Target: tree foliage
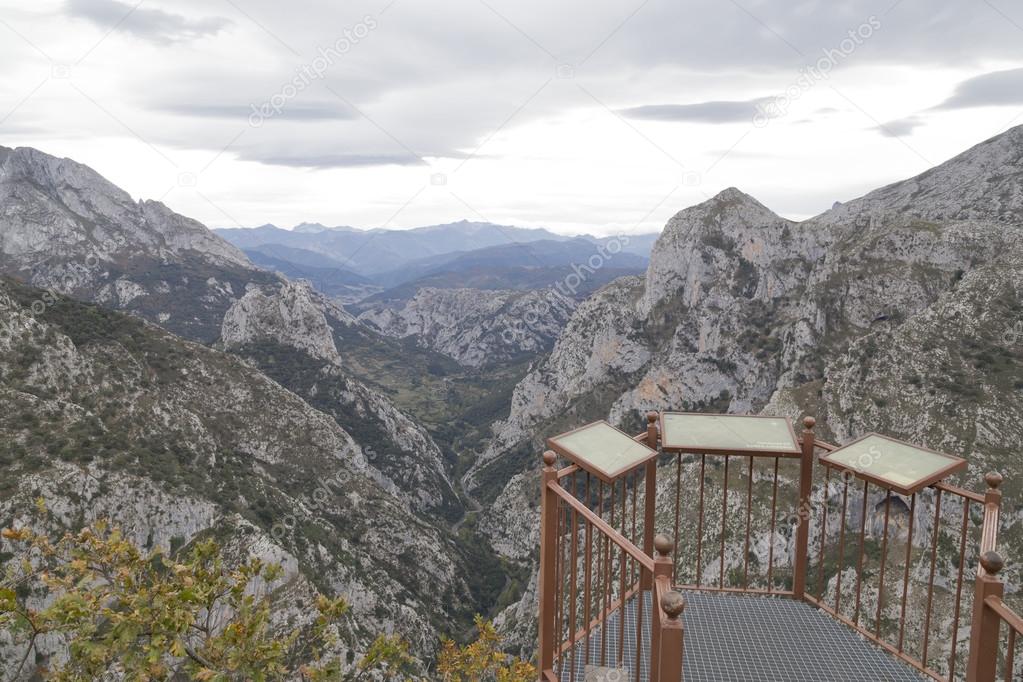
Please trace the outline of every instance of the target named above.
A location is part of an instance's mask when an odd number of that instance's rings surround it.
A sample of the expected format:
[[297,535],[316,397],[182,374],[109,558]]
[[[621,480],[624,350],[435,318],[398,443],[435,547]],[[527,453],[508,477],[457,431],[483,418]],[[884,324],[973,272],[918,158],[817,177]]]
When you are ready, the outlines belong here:
[[227,566],[218,545],[212,540],[197,541],[179,556],[170,556],[160,548],[144,555],[119,529],[101,521],[75,533],[67,533],[56,540],[27,528],[2,530],[2,538],[17,550],[0,579],[0,627],[25,647],[15,678],[35,667],[32,657],[42,636],[60,636],[66,643],[66,658],[38,671],[46,679],[62,681],[93,681],[115,671],[132,680],[190,679],[205,682],[261,681],[284,679],[321,680],[356,680],[372,672],[377,679],[406,679],[415,669],[415,661],[400,638],[381,636],[355,666],[346,666],[331,654],[339,643],[338,624],[350,608],[344,598],[317,597],[311,622],[283,633],[272,624],[270,587],[284,575],[281,567],[252,558],[237,566]]
[[439,658],[437,669],[445,682],[531,682],[536,679],[536,670],[534,666],[517,658],[505,654],[500,648],[500,638],[493,625],[477,615],[475,620],[478,636],[475,642],[463,647],[450,640],[444,640]]
[[[338,654],[343,647],[339,627],[350,608],[343,598],[316,597],[314,614],[308,622],[285,631],[274,623],[272,588],[284,576],[281,567],[253,558],[229,567],[215,540],[200,540],[174,553],[159,548],[144,554],[116,527],[102,521],[55,539],[26,527],[0,530],[8,555],[0,554],[0,629],[24,650],[13,679],[33,673],[58,682],[93,681],[114,673],[130,680],[196,680],[202,682],[260,682],[285,679],[310,681],[407,680],[417,675],[419,665],[406,642],[396,635],[378,635],[359,661],[347,665]],[[500,653],[498,635],[491,624],[478,617],[479,640],[462,648],[444,640],[437,669],[450,682],[524,682],[535,678],[534,667]],[[67,645],[60,660],[38,662],[34,657],[44,636],[50,644],[56,636]],[[46,515],[45,505],[39,501],[39,512]]]

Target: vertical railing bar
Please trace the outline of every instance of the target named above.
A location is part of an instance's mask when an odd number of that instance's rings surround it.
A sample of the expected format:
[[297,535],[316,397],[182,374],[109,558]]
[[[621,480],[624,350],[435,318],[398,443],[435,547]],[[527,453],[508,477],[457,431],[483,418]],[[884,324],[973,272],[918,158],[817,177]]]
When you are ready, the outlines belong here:
[[564,604],[564,563],[563,559],[565,518],[567,511],[566,506],[559,496],[558,501],[558,532],[556,558],[556,576],[557,591],[555,621],[555,649],[556,665],[559,672],[562,668],[562,659],[559,652],[563,639],[562,619]]
[[841,597],[842,589],[842,579],[844,571],[845,549],[845,538],[848,496],[850,477],[847,473],[843,473],[844,484],[843,488],[842,509],[840,520],[839,557],[837,565],[836,592],[835,610],[836,614],[840,614]]
[[885,510],[885,515],[883,525],[882,549],[880,559],[878,601],[875,624],[875,637],[880,638],[880,621],[883,609],[884,599],[884,581],[887,558],[888,536],[890,513],[890,505],[892,493],[890,489],[886,491]]
[[[641,589],[636,592],[636,630],[634,662],[634,682],[640,682],[642,643],[642,634],[644,591]],[[651,584],[651,594],[655,592],[655,587]],[[640,573],[645,569],[640,568]]]
[[619,530],[622,536],[626,537],[630,534],[628,533],[627,510],[628,494],[627,475],[621,478],[621,486],[622,488],[620,496],[621,504],[621,524]]
[[672,576],[673,580],[673,584],[678,584],[678,566],[682,563],[677,560],[678,555],[681,502],[680,498],[681,486],[681,475],[682,453],[676,453],[676,480],[675,511],[673,545],[673,552],[672,556],[675,557]]
[[1016,639],[1017,634],[1015,629],[1009,626],[1005,672],[1005,682],[1012,682],[1012,676],[1014,671],[1014,667]]
[[748,589],[749,584],[748,580],[749,570],[749,551],[751,530],[752,512],[752,496],[754,467],[754,458],[751,454],[749,457],[748,478],[747,503],[747,509],[746,530],[744,552],[744,566],[743,589]]
[[[625,658],[625,642],[624,638],[626,609],[626,597],[628,586],[627,572],[630,568],[630,557],[622,547],[619,562],[619,601],[620,605],[619,622],[619,667],[624,666]],[[625,537],[629,537],[628,526],[628,476],[623,476],[621,480],[622,488],[620,497],[621,501],[621,525],[620,529],[621,535]]]
[[[639,538],[637,524],[637,502],[638,492],[640,488],[639,483],[639,478],[640,472],[638,468],[633,472],[632,479],[633,484],[632,499],[632,543],[637,546],[642,546],[642,542]],[[631,568],[630,575],[634,583],[638,578],[637,571],[638,565],[634,559],[630,557]]]
[[921,661],[926,669],[927,666],[930,628],[935,573],[936,567],[937,550],[939,538],[939,530],[941,518],[941,510],[942,492],[939,488],[936,492],[934,530],[933,528],[931,563],[928,585],[928,594],[925,619],[924,632],[924,637]]
[[[612,544],[609,537],[606,537],[607,557],[607,592],[605,605],[608,610],[613,602],[614,576],[614,568],[613,561]],[[609,501],[610,524],[613,528],[615,524],[615,515],[616,509],[615,496],[617,486],[613,483],[610,484]],[[606,610],[605,613],[605,623],[611,614]]]
[[728,489],[729,482],[728,477],[730,456],[725,454],[724,461],[723,489],[722,504],[722,515],[719,569],[719,588],[724,588],[725,550],[727,527]]
[[[586,631],[584,637],[584,654],[583,659],[584,667],[590,663],[590,642],[591,636],[590,627],[592,615],[592,559],[592,523],[586,518],[584,529],[585,542],[584,563],[584,606],[583,623]],[[585,492],[587,509],[590,505],[591,483],[591,475],[587,471],[585,481]]]
[[861,600],[863,569],[865,550],[866,534],[865,536],[867,510],[869,494],[869,481],[865,480],[863,488],[863,499],[861,513],[860,535],[859,548],[859,555],[857,565],[857,578],[855,594],[856,600],[853,621],[855,625],[859,626],[859,617],[861,606]]
[[825,478],[824,487],[822,495],[822,504],[823,510],[821,524],[821,538],[819,554],[818,585],[818,601],[823,602],[824,594],[826,590],[825,579],[825,565],[827,526],[829,511],[830,479],[831,473],[831,467],[825,466]]
[[902,598],[900,616],[900,625],[898,645],[899,654],[903,652],[904,636],[905,628],[909,578],[912,555],[915,510],[916,506],[917,495],[915,493],[911,495],[910,514],[908,526],[907,546],[905,562],[903,591]]
[[[602,667],[606,665],[607,631],[606,625],[607,615],[607,611],[609,604],[608,598],[609,568],[609,562],[608,558],[609,552],[609,540],[605,534],[600,534],[604,548],[600,550],[604,558],[603,565],[601,592],[603,597],[603,603],[601,629],[600,663]],[[600,515],[603,520],[605,490],[602,479],[599,484],[600,494]],[[598,597],[598,609],[600,601]]]
[[705,476],[706,454],[701,455],[700,476],[700,487],[698,509],[697,551],[696,554],[696,586],[702,585],[701,579],[702,575],[702,555],[704,512],[705,484]]
[[[578,513],[573,507],[572,520],[571,571],[570,605],[569,606],[570,618],[569,635],[571,644],[570,653],[570,682],[575,682],[576,658],[577,595],[578,537]],[[578,497],[579,489],[578,472],[574,472],[572,476],[573,495]]]
[[949,679],[955,679],[955,668],[957,660],[956,648],[958,643],[958,627],[961,605],[961,598],[965,566],[966,535],[968,526],[970,505],[971,501],[963,496],[963,519],[961,528],[960,551],[960,560],[958,570],[957,586],[952,627],[952,639],[949,668]]
[[627,559],[624,547],[621,550],[621,557],[619,562],[620,574],[619,615],[619,624],[618,663],[620,668],[625,664],[624,649],[625,644],[624,635],[626,627],[625,619],[626,613],[626,593],[627,589],[625,568],[627,564]]
[[772,494],[772,504],[770,530],[770,538],[767,585],[768,592],[773,591],[773,568],[774,548],[776,528],[777,505],[778,478],[780,457],[774,457],[773,485]]

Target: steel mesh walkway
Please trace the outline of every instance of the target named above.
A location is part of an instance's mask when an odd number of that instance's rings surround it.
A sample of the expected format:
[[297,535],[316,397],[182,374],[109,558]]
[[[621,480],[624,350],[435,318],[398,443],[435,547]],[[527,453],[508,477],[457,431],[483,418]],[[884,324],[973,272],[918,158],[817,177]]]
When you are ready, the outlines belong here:
[[[920,682],[924,677],[883,650],[860,638],[855,632],[805,603],[788,598],[695,592],[686,594],[684,665],[684,682]],[[584,662],[585,647],[582,643],[576,647],[574,681],[629,682],[635,680],[636,602],[634,597],[625,608],[624,663],[618,671],[618,653],[620,610],[607,619],[606,656],[601,670],[601,645],[604,635],[598,630],[590,636],[589,661]],[[643,617],[647,624],[642,635],[640,682],[648,680],[650,594],[644,593]],[[572,682],[572,671],[567,664],[561,672],[562,682]]]

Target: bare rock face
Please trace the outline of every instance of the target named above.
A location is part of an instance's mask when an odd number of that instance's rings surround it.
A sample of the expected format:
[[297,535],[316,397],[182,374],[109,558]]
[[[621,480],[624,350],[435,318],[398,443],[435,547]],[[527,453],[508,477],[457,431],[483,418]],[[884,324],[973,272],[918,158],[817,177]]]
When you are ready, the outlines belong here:
[[[275,379],[301,396],[310,404],[333,418],[343,427],[362,436],[371,474],[383,488],[412,508],[423,511],[442,507],[455,496],[440,449],[426,430],[380,395],[345,371],[342,356],[338,351],[335,328],[356,325],[357,321],[343,309],[315,292],[304,282],[286,282],[281,285],[264,287],[253,285],[225,315],[221,337],[226,349],[249,359]],[[290,372],[280,371],[280,362],[267,360],[283,351],[285,359],[296,368]]]
[[84,165],[25,148],[5,151],[0,157],[0,271],[46,289],[48,300],[61,293],[140,316],[182,337],[239,353],[272,346],[277,357],[262,356],[254,361],[273,359],[273,379],[301,396],[346,429],[357,433],[375,463],[365,470],[407,507],[423,510],[439,507],[455,498],[440,449],[425,430],[380,395],[344,371],[337,331],[357,324],[350,314],[306,285],[254,268],[240,251],[195,221],[174,213],[158,202],[134,202],[127,194]]
[[[492,472],[536,468],[543,437],[604,417],[625,428],[638,431],[645,410],[674,409],[756,413],[764,409],[794,417],[815,413],[821,434],[841,441],[875,429],[968,457],[972,466],[961,482],[977,490],[984,470],[997,469],[1011,477],[1023,476],[1023,463],[1010,450],[1023,436],[1023,310],[1019,256],[1023,242],[1023,126],[988,141],[920,176],[839,205],[818,217],[799,223],[785,220],[738,190],[730,189],[671,218],[655,246],[645,280],[623,278],[579,306],[550,353],[517,385],[508,419],[495,425],[492,441],[466,480],[483,497],[497,500],[479,522],[499,550],[520,560],[528,545],[517,522],[536,501],[517,476],[504,487]],[[1002,528],[1012,553],[1023,551],[1022,520],[1013,515]]]
[[[140,548],[186,544],[206,532],[226,539],[228,545],[283,562],[290,586],[282,595],[309,593],[309,585],[351,597],[355,616],[347,639],[355,650],[364,652],[377,632],[396,631],[411,641],[415,654],[425,659],[433,651],[437,630],[452,632],[464,606],[473,602],[467,579],[473,569],[447,535],[381,485],[362,445],[333,418],[232,355],[182,340],[136,318],[58,297],[0,279],[0,421],[5,443],[0,450],[0,525],[29,520],[32,498],[45,497],[55,530],[102,517],[112,518]],[[285,600],[280,609],[300,620],[306,616]],[[0,662],[21,659],[0,645]]]
[[419,346],[439,352],[468,367],[479,367],[489,364],[506,362],[549,350],[560,333],[575,307],[575,302],[553,290],[522,291],[423,288],[399,308],[383,306],[364,311],[358,319],[386,335],[398,338],[414,337]]
[[278,277],[254,269],[242,252],[193,220],[175,213],[157,201],[136,201],[88,167],[67,159],[60,159],[29,148],[6,149],[0,160],[0,272],[41,288],[125,310],[155,322],[180,335],[207,343],[215,341],[225,312],[250,282],[271,283]]
[[187,254],[214,264],[248,267],[249,261],[240,250],[213,234],[199,223],[174,213],[161,203],[154,201],[134,202],[129,195],[86,166],[67,159],[59,159],[30,148],[8,150],[0,165],[0,225],[0,253],[27,265],[53,258],[64,259],[69,253],[90,256],[101,262],[110,262],[129,254],[136,258],[140,250],[154,260],[179,258]]
[[266,290],[254,285],[229,309],[224,317],[221,334],[222,341],[228,349],[267,338],[272,338],[279,342],[305,351],[312,357],[340,364],[341,359],[322,308],[313,301],[311,288],[306,284],[289,282],[280,287]]

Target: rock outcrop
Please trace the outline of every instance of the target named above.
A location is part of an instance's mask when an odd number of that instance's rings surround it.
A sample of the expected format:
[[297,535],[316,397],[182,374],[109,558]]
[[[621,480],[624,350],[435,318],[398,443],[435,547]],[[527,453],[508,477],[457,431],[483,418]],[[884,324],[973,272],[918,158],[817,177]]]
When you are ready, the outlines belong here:
[[467,289],[440,289],[427,287],[419,290],[414,297],[396,308],[386,305],[372,308],[359,315],[359,320],[387,335],[397,338],[413,337],[419,346],[433,350],[449,357],[468,367],[480,367],[488,364],[505,363],[549,351],[575,307],[575,302],[552,289],[522,292],[514,291]]

